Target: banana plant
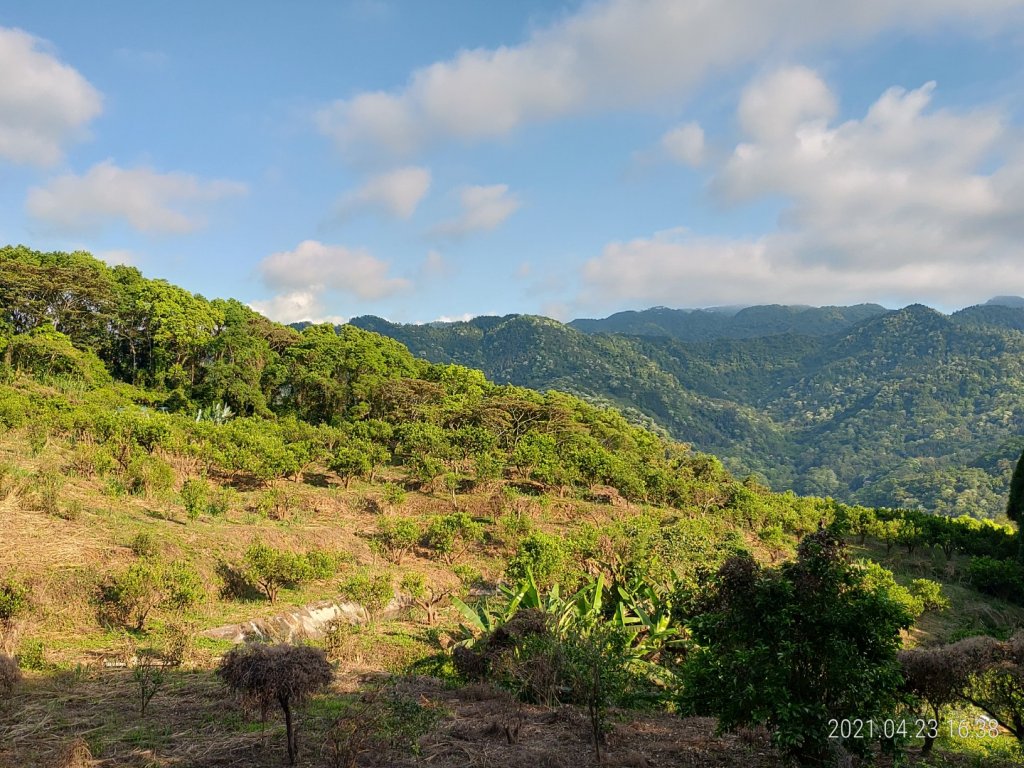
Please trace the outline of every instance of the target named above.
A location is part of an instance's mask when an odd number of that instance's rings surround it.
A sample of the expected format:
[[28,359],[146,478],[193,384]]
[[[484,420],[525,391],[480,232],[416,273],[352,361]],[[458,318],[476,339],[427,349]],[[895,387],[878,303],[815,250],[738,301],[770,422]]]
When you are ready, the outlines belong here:
[[654,659],[662,650],[681,647],[684,643],[683,630],[673,621],[671,599],[666,590],[657,588],[639,580],[628,586],[617,586],[618,599],[613,622],[629,634],[631,644],[639,658]]

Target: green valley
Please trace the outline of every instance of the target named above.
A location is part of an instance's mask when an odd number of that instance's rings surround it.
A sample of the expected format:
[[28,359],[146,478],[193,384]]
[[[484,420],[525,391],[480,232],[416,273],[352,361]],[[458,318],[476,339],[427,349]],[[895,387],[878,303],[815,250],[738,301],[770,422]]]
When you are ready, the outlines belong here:
[[753,307],[739,312],[654,310],[566,324],[533,316],[484,317],[458,323],[396,325],[371,316],[352,319],[352,324],[395,338],[426,359],[477,366],[495,381],[571,392],[592,402],[617,406],[631,419],[722,457],[729,469],[740,476],[753,473],[774,488],[833,497],[851,503],[915,507],[946,514],[1000,517],[1013,463],[1024,445],[1024,308],[992,303],[945,315],[918,304],[891,312],[874,305],[840,308]]

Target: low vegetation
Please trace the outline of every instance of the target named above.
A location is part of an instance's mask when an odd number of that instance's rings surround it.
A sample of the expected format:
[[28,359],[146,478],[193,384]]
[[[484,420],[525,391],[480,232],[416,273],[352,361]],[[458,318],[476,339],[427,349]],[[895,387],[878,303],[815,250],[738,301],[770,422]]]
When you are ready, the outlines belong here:
[[[48,254],[8,247],[0,252],[0,515],[0,765],[44,766],[72,748],[110,765],[270,766],[299,759],[296,722],[303,719],[303,761],[337,766],[385,760],[394,765],[581,764],[583,738],[595,764],[677,760],[679,751],[641,733],[688,734],[728,764],[824,763],[893,755],[1016,760],[1021,671],[1016,630],[1024,623],[1018,538],[1012,525],[905,509],[851,506],[826,498],[773,492],[754,478],[736,479],[717,459],[633,425],[619,413],[570,396],[495,385],[472,369],[419,361],[397,343],[352,327],[311,326],[300,332],[271,323],[238,302],[206,300],[125,267],[109,268],[85,254]],[[902,721],[930,711],[935,719],[988,716],[1000,725],[988,742],[947,734],[862,738],[830,733],[829,721]],[[539,733],[555,734],[574,749],[530,743]],[[282,710],[283,740],[260,735],[278,732],[267,708]],[[465,722],[474,706],[490,720],[481,727]],[[238,707],[223,705],[224,685],[238,694]],[[502,758],[486,763],[497,739]]]

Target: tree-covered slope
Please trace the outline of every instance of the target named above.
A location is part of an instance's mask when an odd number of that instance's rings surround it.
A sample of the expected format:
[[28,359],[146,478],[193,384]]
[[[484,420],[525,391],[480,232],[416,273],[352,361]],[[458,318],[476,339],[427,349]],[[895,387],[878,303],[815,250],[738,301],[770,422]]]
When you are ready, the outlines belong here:
[[[920,305],[889,312],[873,305],[821,309],[756,307],[731,315],[710,311],[687,331],[682,324],[697,313],[660,309],[620,315],[610,327],[630,328],[639,335],[582,333],[580,321],[568,326],[550,320],[515,316],[422,326],[395,325],[376,318],[356,318],[353,323],[396,338],[427,359],[461,362],[479,367],[492,378],[541,389],[559,388],[593,400],[613,401],[636,419],[649,418],[676,437],[720,456],[737,473],[758,472],[776,487],[873,504],[900,504],[959,514],[998,516],[1024,424],[1024,309],[1003,303],[972,307],[947,316]],[[745,314],[766,319],[759,337],[723,338],[728,324]],[[717,324],[718,338],[694,342],[681,338],[704,322]]]
[[794,333],[818,336],[838,332],[866,319],[886,313],[888,309],[876,304],[862,304],[848,307],[816,307],[777,305],[752,306],[741,309],[682,310],[658,307],[645,310],[620,312],[603,319],[578,319],[569,323],[573,328],[589,333],[613,333],[630,335],[667,337],[690,342],[707,341],[723,338],[754,338],[769,335]]

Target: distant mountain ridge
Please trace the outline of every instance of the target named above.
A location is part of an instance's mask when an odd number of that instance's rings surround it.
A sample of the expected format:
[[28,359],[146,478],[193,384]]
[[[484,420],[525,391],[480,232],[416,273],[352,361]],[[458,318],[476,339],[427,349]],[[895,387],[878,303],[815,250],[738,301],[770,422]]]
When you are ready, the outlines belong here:
[[400,340],[418,357],[482,369],[493,380],[541,389],[558,389],[619,407],[638,422],[661,427],[675,437],[722,457],[735,472],[758,472],[774,486],[872,504],[920,506],[944,512],[994,516],[1000,514],[1012,464],[1024,443],[1024,306],[1004,297],[947,315],[919,304],[893,311],[874,304],[816,308],[773,305],[730,311],[653,309],[567,323],[530,315],[487,316],[461,322],[420,325],[397,324],[372,316],[353,318],[350,324]]
[[615,333],[646,336],[662,336],[685,341],[706,341],[718,338],[750,338],[788,333],[815,335],[828,335],[861,321],[889,312],[886,308],[876,304],[862,304],[848,307],[833,306],[817,307],[778,305],[752,306],[726,313],[717,309],[676,310],[661,307],[638,311],[619,312],[603,319],[578,319],[568,323],[572,327],[588,333]]

